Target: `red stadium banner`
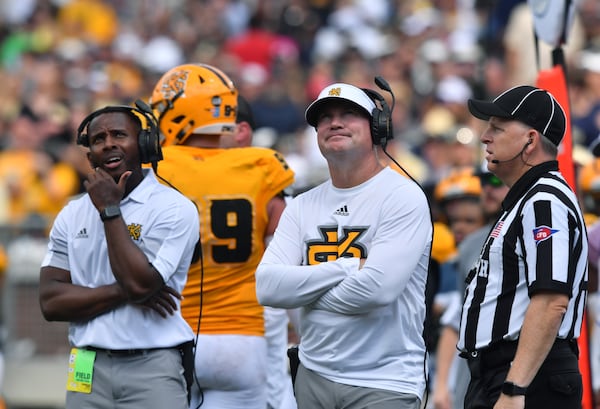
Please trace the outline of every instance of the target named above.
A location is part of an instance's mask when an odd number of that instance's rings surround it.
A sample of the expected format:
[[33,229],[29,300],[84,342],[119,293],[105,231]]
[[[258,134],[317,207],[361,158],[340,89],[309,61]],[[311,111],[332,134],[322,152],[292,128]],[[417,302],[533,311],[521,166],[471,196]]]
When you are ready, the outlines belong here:
[[547,70],[541,70],[538,74],[537,82],[536,86],[547,90],[553,95],[563,108],[567,117],[566,132],[562,142],[559,148],[558,160],[560,170],[566,180],[574,191],[576,191],[576,185],[575,170],[572,155],[572,144],[571,121],[568,91],[567,89],[566,80],[563,69],[561,65],[556,65],[552,68]]
[[[562,54],[559,49],[554,51],[560,53],[555,55],[555,64],[558,59],[559,61],[553,68],[546,70],[541,70],[538,75],[536,87],[545,89],[554,95],[565,111],[567,122],[566,133],[559,149],[558,159],[559,163],[559,169],[573,190],[576,191],[576,184],[575,169],[572,156],[572,141],[570,107],[565,73],[563,67],[560,63]],[[583,392],[582,405],[583,409],[593,409],[593,394],[591,376],[589,349],[589,341],[587,325],[587,313],[584,317],[581,334],[578,344],[580,353],[579,360],[579,364],[583,379]]]

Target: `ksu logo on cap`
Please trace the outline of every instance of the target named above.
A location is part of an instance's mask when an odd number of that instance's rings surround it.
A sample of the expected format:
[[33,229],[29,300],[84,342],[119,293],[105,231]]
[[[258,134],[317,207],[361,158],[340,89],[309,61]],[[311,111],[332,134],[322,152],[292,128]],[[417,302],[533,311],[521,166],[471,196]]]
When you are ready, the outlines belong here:
[[536,245],[546,240],[559,231],[559,230],[549,228],[548,226],[540,226],[533,229],[533,234]]
[[328,96],[332,96],[339,97],[341,94],[341,89],[340,87],[336,87],[331,89],[330,89],[328,93]]

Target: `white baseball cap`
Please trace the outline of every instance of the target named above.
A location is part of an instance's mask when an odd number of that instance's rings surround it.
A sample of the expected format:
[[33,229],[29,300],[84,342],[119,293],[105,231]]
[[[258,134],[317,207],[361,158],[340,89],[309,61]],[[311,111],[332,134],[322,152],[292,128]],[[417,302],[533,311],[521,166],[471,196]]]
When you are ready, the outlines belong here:
[[324,103],[334,100],[345,100],[353,103],[363,109],[371,118],[372,112],[376,107],[376,106],[372,99],[361,89],[353,85],[342,83],[335,83],[326,87],[321,91],[316,100],[311,103],[306,110],[305,115],[306,120],[309,125],[316,127],[319,112]]

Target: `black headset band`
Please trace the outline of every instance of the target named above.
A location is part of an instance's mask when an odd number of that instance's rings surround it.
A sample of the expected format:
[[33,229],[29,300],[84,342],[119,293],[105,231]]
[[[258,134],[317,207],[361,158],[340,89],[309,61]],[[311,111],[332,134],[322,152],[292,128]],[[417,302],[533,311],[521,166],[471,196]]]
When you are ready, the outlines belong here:
[[[138,138],[142,163],[153,163],[162,159],[162,153],[160,145],[158,122],[150,107],[143,101],[137,99],[135,106],[123,105],[110,105],[99,109],[91,113],[83,119],[77,130],[77,144],[87,147],[89,147],[89,138],[86,131],[91,121],[102,114],[114,112],[123,112],[128,114],[135,118],[140,124],[140,131]],[[139,115],[145,118],[145,126],[137,115]]]
[[[140,110],[135,107],[124,105],[109,105],[111,106],[106,106],[95,111],[94,111],[85,117],[80,124],[77,131],[78,138],[77,139],[78,144],[80,144],[80,135],[86,135],[86,129],[90,122],[97,117],[106,113],[117,112],[122,112],[129,113],[133,115],[133,112],[137,112],[142,115],[148,119],[147,114]],[[143,126],[140,120],[140,124],[143,128]],[[137,118],[139,122],[139,118]]]

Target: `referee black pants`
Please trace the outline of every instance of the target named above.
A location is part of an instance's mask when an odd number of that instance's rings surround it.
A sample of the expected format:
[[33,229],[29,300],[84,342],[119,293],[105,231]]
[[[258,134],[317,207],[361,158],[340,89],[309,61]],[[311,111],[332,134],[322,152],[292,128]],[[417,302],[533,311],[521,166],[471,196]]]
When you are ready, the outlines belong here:
[[[576,342],[557,339],[533,381],[529,386],[525,399],[525,409],[581,409],[583,384],[578,364],[578,351]],[[468,360],[471,379],[465,398],[464,409],[491,409],[500,397],[502,385],[505,380],[516,352],[517,342],[503,342],[496,346],[482,351],[461,355]]]

